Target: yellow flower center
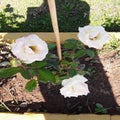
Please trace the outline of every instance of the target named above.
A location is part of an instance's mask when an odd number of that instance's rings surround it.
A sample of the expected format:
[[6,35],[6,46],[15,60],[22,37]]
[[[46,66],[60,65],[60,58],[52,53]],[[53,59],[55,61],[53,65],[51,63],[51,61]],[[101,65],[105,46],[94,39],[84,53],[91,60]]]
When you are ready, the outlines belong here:
[[95,35],[90,34],[89,37],[89,39],[93,41],[94,40],[99,40],[99,33]]
[[33,52],[37,53],[38,51],[37,47],[35,46],[29,46],[29,47]]

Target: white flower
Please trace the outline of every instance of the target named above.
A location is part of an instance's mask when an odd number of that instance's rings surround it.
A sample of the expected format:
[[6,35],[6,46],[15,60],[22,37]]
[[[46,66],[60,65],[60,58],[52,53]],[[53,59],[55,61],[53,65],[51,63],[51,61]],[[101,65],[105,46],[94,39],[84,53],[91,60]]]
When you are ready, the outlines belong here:
[[11,50],[14,55],[19,59],[23,61],[23,62],[28,64],[33,62],[36,61],[42,61],[46,56],[48,52],[48,47],[45,41],[42,40],[36,35],[33,34],[26,37],[23,37],[16,40],[16,41],[12,46],[12,50]]
[[60,89],[60,93],[66,98],[67,97],[78,97],[80,95],[87,95],[89,92],[88,85],[84,82],[88,81],[84,76],[80,75],[77,75],[73,77],[68,79],[63,80],[62,83],[63,87]]
[[110,39],[109,35],[107,33],[103,27],[101,26],[88,26],[90,25],[83,27],[79,27],[79,32],[78,37],[80,40],[82,42],[89,47],[92,47],[97,49],[101,49],[105,43],[109,41]]

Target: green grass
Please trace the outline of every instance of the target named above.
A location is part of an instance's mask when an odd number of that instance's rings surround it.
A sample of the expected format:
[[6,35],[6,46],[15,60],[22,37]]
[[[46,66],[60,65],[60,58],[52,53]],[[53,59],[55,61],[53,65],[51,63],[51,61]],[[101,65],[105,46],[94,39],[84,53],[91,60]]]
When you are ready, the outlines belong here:
[[0,0],[0,11],[2,11],[5,7],[6,9],[6,5],[10,4],[12,8],[13,6],[14,10],[14,14],[15,12],[17,15],[17,13],[24,16],[25,18],[26,16],[27,8],[30,7],[39,7],[43,2],[43,0],[14,0],[16,1],[12,0]]
[[120,11],[119,13],[120,9],[120,1],[118,0],[100,0],[102,1],[98,0],[84,0],[87,1],[85,2],[90,1],[88,2],[91,7],[90,12],[90,17],[91,25],[103,25],[106,29],[108,31],[120,31]]
[[106,52],[109,51],[107,52],[112,51],[120,51],[120,39],[116,37],[113,35],[111,35],[110,38],[110,42],[107,43],[103,48],[101,52]]
[[[56,0],[58,19],[60,31],[65,32],[74,32],[78,31],[78,27],[80,26],[84,26],[89,24],[92,25],[101,25],[105,27],[107,31],[120,31],[120,12],[119,14],[120,8],[120,1],[118,0],[101,0],[103,1],[97,0]],[[48,6],[46,0],[33,0],[35,1],[29,0],[15,0],[17,1],[11,0],[1,0],[0,3],[0,31],[3,32],[7,31],[8,32],[15,32],[13,31],[20,32],[49,32],[53,31],[51,23],[50,14],[48,8]]]

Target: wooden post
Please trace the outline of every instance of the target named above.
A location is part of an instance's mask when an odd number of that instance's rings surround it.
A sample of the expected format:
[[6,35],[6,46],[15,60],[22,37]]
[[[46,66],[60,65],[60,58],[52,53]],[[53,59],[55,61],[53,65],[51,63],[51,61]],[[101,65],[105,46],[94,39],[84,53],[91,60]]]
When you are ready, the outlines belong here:
[[55,35],[56,39],[57,49],[59,60],[62,60],[61,45],[60,40],[59,30],[58,25],[57,16],[56,9],[55,0],[48,0],[48,3],[51,16],[52,24]]

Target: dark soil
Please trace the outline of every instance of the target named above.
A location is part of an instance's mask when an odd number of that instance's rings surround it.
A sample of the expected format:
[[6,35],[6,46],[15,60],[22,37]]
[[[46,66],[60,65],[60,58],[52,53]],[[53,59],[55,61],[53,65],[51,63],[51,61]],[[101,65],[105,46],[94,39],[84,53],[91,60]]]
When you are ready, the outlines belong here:
[[18,74],[12,78],[6,79],[0,81],[1,84],[0,89],[0,100],[13,112],[28,112],[30,111],[35,112],[39,112],[60,113],[74,114],[85,113],[95,113],[95,109],[96,103],[99,103],[103,105],[108,110],[108,114],[120,114],[120,62],[120,58],[119,51],[113,51],[115,52],[110,52],[103,54],[98,57],[95,58],[94,61],[86,61],[86,66],[88,63],[90,67],[89,70],[90,74],[91,72],[91,76],[85,76],[89,79],[88,83],[90,92],[88,96],[80,96],[77,98],[65,98],[59,93],[59,89],[62,87],[59,85],[52,85],[49,83],[47,84],[39,83],[36,89],[31,92],[27,92],[25,89],[25,85],[27,81],[19,74]]

